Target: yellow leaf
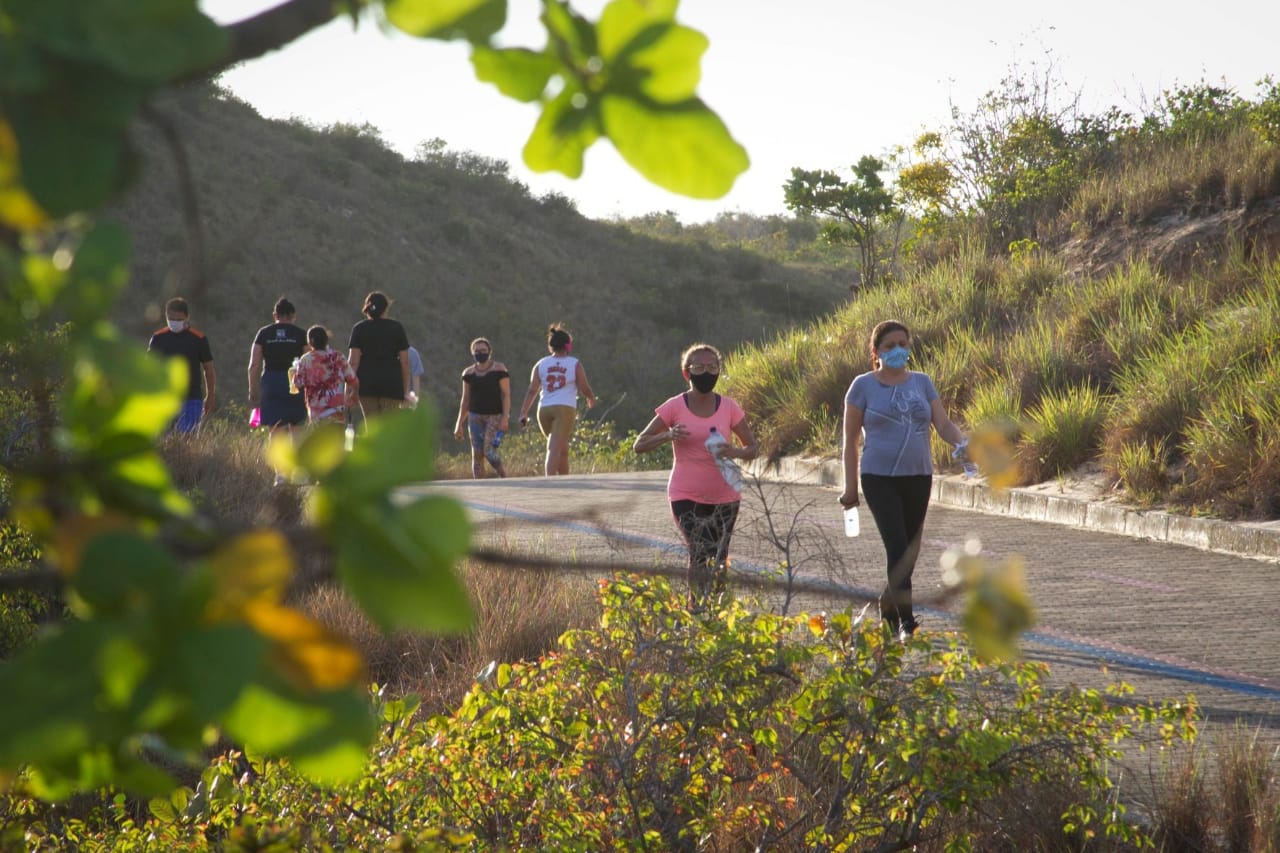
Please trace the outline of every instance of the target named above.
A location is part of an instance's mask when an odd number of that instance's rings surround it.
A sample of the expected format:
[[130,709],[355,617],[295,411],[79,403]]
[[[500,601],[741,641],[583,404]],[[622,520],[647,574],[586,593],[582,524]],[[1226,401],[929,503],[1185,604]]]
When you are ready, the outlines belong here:
[[989,485],[996,489],[1006,489],[1017,485],[1020,476],[1015,456],[1015,445],[1018,429],[1016,423],[1000,421],[984,424],[975,430],[969,441],[968,454],[986,477]]
[[287,539],[276,530],[260,529],[238,536],[213,556],[210,562],[215,584],[214,594],[209,604],[207,615],[215,621],[235,617],[253,602],[266,601],[273,603],[279,601],[293,572],[293,560]]
[[816,636],[821,636],[826,629],[827,625],[825,615],[820,613],[810,617],[808,621],[808,626],[811,632]]
[[19,230],[32,230],[48,223],[50,217],[34,200],[21,185],[17,142],[8,123],[0,120],[0,221]]
[[272,658],[280,674],[294,686],[306,691],[331,691],[364,682],[364,662],[359,652],[340,636],[296,610],[260,599],[248,603],[244,610],[244,618],[248,624],[272,642]]

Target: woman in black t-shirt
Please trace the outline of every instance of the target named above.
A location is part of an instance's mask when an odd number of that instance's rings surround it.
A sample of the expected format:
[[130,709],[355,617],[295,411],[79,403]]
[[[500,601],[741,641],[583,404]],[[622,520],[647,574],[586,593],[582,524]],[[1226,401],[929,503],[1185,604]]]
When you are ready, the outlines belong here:
[[305,423],[307,419],[305,402],[301,395],[292,393],[289,387],[288,369],[306,349],[306,332],[294,323],[296,309],[289,299],[281,297],[273,309],[274,322],[258,330],[253,341],[248,369],[249,401],[250,408],[260,408],[260,424],[274,431],[281,426],[288,428]]
[[377,290],[367,295],[362,312],[367,317],[352,328],[349,344],[349,364],[356,372],[359,382],[360,400],[367,416],[402,408],[405,404],[409,381],[408,339],[405,331],[400,323],[385,316],[390,304],[388,297]]
[[475,363],[467,367],[462,374],[463,387],[458,417],[455,426],[455,437],[461,440],[464,436],[464,429],[469,433],[472,450],[473,478],[481,479],[486,458],[501,478],[507,476],[498,450],[502,436],[508,430],[510,410],[510,385],[509,372],[504,364],[493,360],[491,343],[485,338],[477,338],[469,345]]

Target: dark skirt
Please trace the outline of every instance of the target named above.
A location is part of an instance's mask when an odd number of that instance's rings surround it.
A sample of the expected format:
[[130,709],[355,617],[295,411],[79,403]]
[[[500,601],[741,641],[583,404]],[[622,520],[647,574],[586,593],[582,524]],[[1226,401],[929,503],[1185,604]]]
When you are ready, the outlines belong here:
[[307,421],[305,398],[302,393],[290,394],[287,371],[265,371],[261,377],[261,425],[267,427],[282,425],[300,425]]

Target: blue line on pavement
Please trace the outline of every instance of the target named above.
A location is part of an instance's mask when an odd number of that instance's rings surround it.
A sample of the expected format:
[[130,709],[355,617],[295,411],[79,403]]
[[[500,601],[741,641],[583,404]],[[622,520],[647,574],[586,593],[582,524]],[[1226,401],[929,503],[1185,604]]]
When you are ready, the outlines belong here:
[[[1111,664],[1129,667],[1162,677],[1225,690],[1280,703],[1280,690],[1212,673],[1166,663],[1150,658],[1031,630],[1021,635],[1025,641],[1059,650],[1083,654]],[[538,512],[484,504],[472,501],[461,501],[465,506],[487,513],[551,525],[575,532],[601,535],[670,553],[685,554],[686,549],[683,543],[666,541]],[[759,574],[767,570],[764,566],[746,561],[733,560],[733,570]],[[924,609],[929,615],[945,621],[955,622],[955,615],[931,609]],[[865,597],[875,597],[878,593],[858,588],[844,588]]]

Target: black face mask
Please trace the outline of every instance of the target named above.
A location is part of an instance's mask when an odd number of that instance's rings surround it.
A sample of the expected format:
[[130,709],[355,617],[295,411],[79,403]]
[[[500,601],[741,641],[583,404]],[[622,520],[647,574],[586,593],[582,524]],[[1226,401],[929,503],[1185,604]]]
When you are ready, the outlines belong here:
[[483,363],[487,361],[490,357],[490,353],[486,352],[481,353],[472,353],[477,363]]
[[708,393],[712,391],[718,382],[719,374],[703,373],[701,374],[691,374],[689,378],[695,389],[701,393]]

